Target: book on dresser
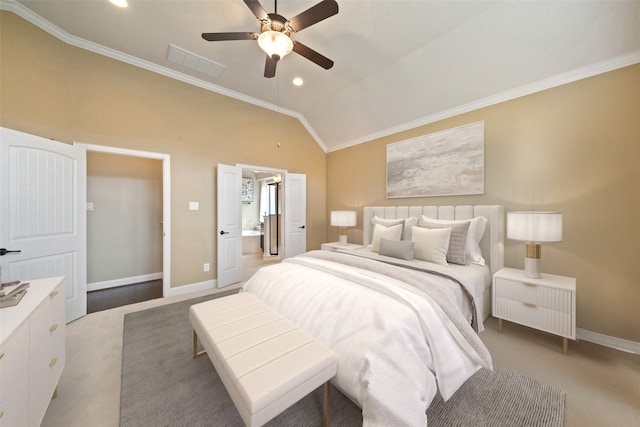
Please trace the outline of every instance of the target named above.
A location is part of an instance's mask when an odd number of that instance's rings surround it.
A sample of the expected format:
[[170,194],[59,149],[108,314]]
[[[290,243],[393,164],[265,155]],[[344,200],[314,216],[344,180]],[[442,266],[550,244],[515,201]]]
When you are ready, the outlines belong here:
[[17,305],[27,291],[27,289],[29,286],[29,282],[23,282],[17,281],[12,283],[3,284],[0,290],[0,308],[9,307]]

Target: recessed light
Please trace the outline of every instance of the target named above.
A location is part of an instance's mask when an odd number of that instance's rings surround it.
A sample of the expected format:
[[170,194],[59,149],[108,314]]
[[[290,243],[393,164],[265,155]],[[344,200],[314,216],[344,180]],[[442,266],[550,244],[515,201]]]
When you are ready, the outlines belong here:
[[302,86],[304,82],[303,82],[302,78],[298,77],[297,77],[293,79],[292,82],[295,86]]
[[109,0],[111,3],[118,7],[125,8],[129,5],[128,4],[127,0]]

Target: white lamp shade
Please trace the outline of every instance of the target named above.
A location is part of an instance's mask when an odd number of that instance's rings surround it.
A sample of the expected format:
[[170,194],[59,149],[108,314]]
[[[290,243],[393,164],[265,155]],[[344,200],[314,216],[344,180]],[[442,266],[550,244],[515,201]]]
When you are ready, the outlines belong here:
[[529,242],[558,242],[562,241],[562,212],[557,212],[522,211],[524,212],[507,212],[507,238],[514,240]]
[[331,225],[334,226],[347,227],[351,227],[356,225],[356,211],[347,211],[343,210],[341,211],[331,211]]
[[[293,43],[289,36],[283,33],[276,31],[268,30],[260,34],[258,38],[258,43],[261,49],[265,52],[272,58],[277,60],[281,59],[293,50]],[[277,54],[277,58],[273,56]]]

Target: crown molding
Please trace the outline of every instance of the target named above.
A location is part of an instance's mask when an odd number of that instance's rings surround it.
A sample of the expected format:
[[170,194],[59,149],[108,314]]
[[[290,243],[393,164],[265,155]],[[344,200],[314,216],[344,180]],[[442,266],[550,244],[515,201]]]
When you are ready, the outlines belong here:
[[182,73],[89,41],[69,34],[33,12],[14,0],[0,0],[0,10],[6,10],[14,13],[66,43],[170,78],[254,105],[296,118],[302,125],[325,153],[336,151],[415,128],[483,108],[590,77],[635,64],[640,62],[640,51],[636,51],[596,63],[483,98],[412,121],[333,146],[330,150],[302,113],[278,106]]
[[0,0],[0,9],[12,12],[67,44],[108,57],[170,78],[247,103],[293,117],[299,120],[304,127],[324,152],[327,153],[327,147],[308,121],[302,114],[282,107],[220,86],[150,62],[72,35],[59,28],[14,0]]
[[375,133],[332,147],[329,151],[337,151],[352,146],[412,129],[421,126],[490,106],[556,87],[635,64],[640,63],[640,51],[635,51],[630,53],[602,61],[545,79],[512,89],[446,110]]

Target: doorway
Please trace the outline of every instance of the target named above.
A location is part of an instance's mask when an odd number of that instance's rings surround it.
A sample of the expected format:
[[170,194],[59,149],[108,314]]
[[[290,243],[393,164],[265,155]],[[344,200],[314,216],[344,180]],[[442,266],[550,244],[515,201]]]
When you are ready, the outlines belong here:
[[247,280],[258,268],[282,261],[283,256],[283,191],[282,176],[284,172],[260,167],[243,167],[242,172],[242,274],[243,280]]
[[217,287],[221,288],[243,281],[242,250],[242,169],[275,173],[280,173],[282,177],[281,193],[283,205],[281,219],[282,224],[281,231],[282,251],[279,253],[282,259],[292,257],[304,252],[306,248],[306,175],[277,170],[245,165],[232,166],[223,164],[217,164],[217,228],[216,232],[217,246]]
[[[117,280],[111,281],[104,281],[98,286],[93,286],[93,291],[102,287],[116,287],[134,282],[146,282],[160,279],[162,283],[161,297],[170,297],[171,287],[171,277],[170,273],[171,259],[170,245],[171,229],[170,208],[171,204],[170,193],[170,156],[166,154],[125,149],[114,147],[80,143],[73,144],[85,148],[88,156],[92,153],[97,153],[122,156],[121,159],[127,158],[154,161],[160,161],[161,184],[161,208],[160,221],[154,220],[155,224],[139,223],[137,227],[152,227],[159,236],[161,249],[161,274],[130,276],[126,283]],[[98,207],[94,203],[93,208],[95,213]],[[88,204],[87,208],[91,210],[92,206]]]
[[160,160],[106,153],[87,152],[87,313],[94,312],[162,297],[163,292],[162,281],[162,164]]

